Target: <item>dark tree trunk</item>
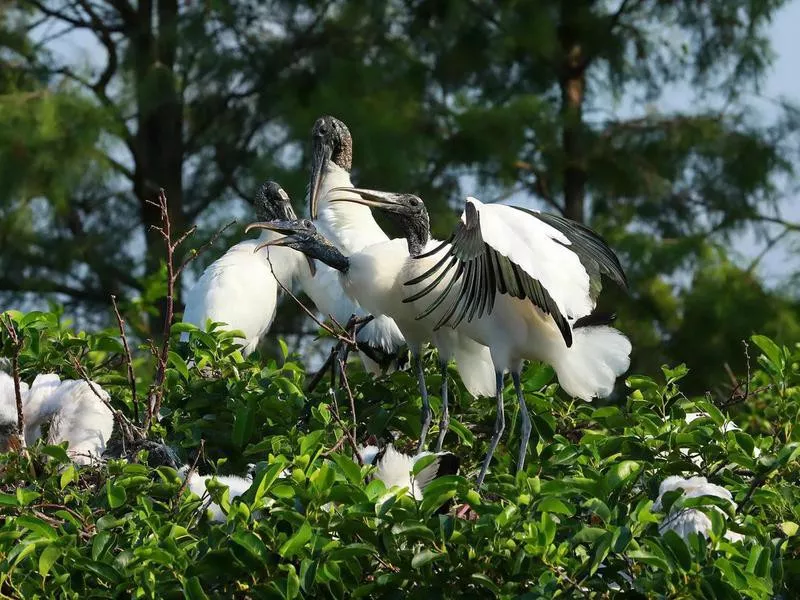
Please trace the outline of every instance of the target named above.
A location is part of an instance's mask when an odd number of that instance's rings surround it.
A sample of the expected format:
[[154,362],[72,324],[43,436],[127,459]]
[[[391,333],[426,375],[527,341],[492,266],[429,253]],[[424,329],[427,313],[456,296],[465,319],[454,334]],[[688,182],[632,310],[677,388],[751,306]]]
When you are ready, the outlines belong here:
[[562,2],[561,21],[559,30],[562,58],[559,75],[561,98],[562,139],[564,156],[563,179],[564,201],[564,215],[578,222],[584,222],[585,218],[584,208],[587,178],[583,129],[583,105],[585,97],[586,71],[587,61],[584,46],[582,46],[579,25],[582,10],[588,10],[583,1],[579,7],[570,2]]
[[[183,139],[183,103],[175,72],[178,8],[177,0],[157,0],[157,22],[154,31],[153,12],[154,0],[142,0],[137,6],[137,29],[131,37],[138,116],[137,130],[135,138],[136,157],[134,192],[139,201],[147,248],[146,267],[148,273],[155,272],[166,255],[164,241],[160,233],[152,228],[162,226],[160,208],[147,202],[156,200],[160,188],[166,189],[172,230],[177,236],[185,230],[182,189]],[[150,330],[154,334],[161,329],[166,300],[159,303],[159,315],[150,321]]]

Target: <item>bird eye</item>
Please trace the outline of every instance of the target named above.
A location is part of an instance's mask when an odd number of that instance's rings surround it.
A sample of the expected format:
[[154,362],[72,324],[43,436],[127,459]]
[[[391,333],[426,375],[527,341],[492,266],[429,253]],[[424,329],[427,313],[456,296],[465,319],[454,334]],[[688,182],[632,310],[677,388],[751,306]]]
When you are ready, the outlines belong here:
[[417,207],[418,206],[420,201],[415,197],[411,197],[409,200],[409,202],[410,206],[415,207]]
[[310,228],[313,227],[313,224],[311,220],[306,219],[303,223],[306,228]]

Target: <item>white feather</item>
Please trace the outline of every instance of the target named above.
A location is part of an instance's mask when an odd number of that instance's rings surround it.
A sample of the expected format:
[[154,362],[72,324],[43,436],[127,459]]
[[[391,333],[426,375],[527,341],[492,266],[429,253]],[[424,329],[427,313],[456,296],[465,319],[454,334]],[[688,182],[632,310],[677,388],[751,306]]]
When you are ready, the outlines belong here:
[[[96,382],[89,383],[82,380],[60,380],[56,374],[39,374],[29,388],[24,382],[21,386],[25,424],[25,440],[28,445],[34,444],[42,435],[42,428],[49,424],[47,443],[52,445],[68,442],[67,454],[78,464],[88,464],[101,458],[113,430],[113,413],[95,393],[106,399],[110,396]],[[12,378],[0,373],[0,419],[6,419],[10,404],[14,407],[11,422],[16,423],[17,419]]]
[[[228,250],[224,255],[209,266],[188,294],[183,320],[205,330],[207,320],[224,323],[227,330],[240,330],[245,336],[236,340],[243,346],[242,352],[246,356],[255,350],[262,336],[268,332],[274,320],[280,288],[276,278],[286,287],[290,288],[294,277],[310,276],[309,268],[304,257],[291,249],[282,247],[269,247],[254,253],[254,249],[261,243],[282,236],[266,230],[258,239],[240,242]],[[188,340],[188,333],[183,333],[181,339]]]
[[[712,496],[726,499],[735,510],[736,504],[733,500],[732,495],[728,490],[722,487],[708,482],[705,477],[694,477],[687,479],[677,476],[670,476],[660,484],[658,497],[652,508],[657,511],[662,510],[662,501],[664,494],[671,491],[683,489],[682,495],[688,498],[694,498],[704,496]],[[690,508],[671,508],[670,513],[666,515],[659,527],[659,532],[663,534],[666,530],[673,530],[686,541],[690,533],[698,533],[707,538],[712,528],[712,521],[702,510]],[[728,530],[724,536],[731,541],[738,541],[744,538],[741,534]],[[709,510],[715,510],[727,518],[727,514],[718,507],[714,506]]]
[[[433,479],[437,466],[437,461],[427,466],[415,477],[413,471],[415,464],[423,457],[432,455],[432,452],[422,452],[413,456],[398,451],[390,444],[386,448],[382,457],[376,465],[373,477],[383,482],[387,489],[394,487],[406,488],[408,494],[417,500],[422,500],[424,490]],[[379,450],[375,445],[358,449],[365,464],[374,464],[376,456]]]
[[[214,479],[228,487],[229,492],[229,501],[244,494],[252,485],[252,477],[245,478],[233,475],[199,475],[196,473],[192,473],[187,486],[193,493],[202,499],[207,496],[207,481]],[[226,521],[226,516],[221,507],[216,503],[212,501],[209,505],[208,509],[210,513],[210,520],[214,522],[222,522]],[[185,480],[190,467],[186,465],[178,471],[178,475],[181,480]]]
[[[389,241],[388,237],[378,225],[368,207],[350,202],[330,202],[328,198],[331,189],[338,187],[353,187],[349,173],[329,160],[321,179],[318,198],[318,216],[314,224],[318,230],[346,255],[357,252],[368,246]],[[394,321],[383,313],[373,311],[359,304],[355,297],[344,293],[338,281],[332,286],[325,285],[331,280],[330,275],[318,273],[324,283],[302,282],[303,288],[324,315],[333,313],[334,308],[339,312],[334,315],[343,326],[352,314],[358,315],[373,314],[376,318],[361,330],[358,340],[392,353],[405,343],[404,336]],[[374,364],[361,355],[365,365],[373,372],[377,372]],[[343,197],[343,192],[337,192],[336,197]]]
[[[479,214],[481,234],[485,243],[516,264],[545,287],[565,317],[578,318],[590,314],[595,305],[590,296],[590,277],[579,258],[569,247],[571,243],[561,232],[533,216],[513,207],[499,204],[484,204],[472,196],[465,201],[473,205]],[[462,221],[466,222],[466,210],[462,215]]]

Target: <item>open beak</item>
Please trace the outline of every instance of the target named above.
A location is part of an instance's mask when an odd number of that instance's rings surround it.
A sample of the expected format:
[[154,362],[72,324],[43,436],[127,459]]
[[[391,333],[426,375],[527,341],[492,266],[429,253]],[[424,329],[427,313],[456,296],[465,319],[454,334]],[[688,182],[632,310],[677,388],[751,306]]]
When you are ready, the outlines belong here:
[[276,220],[265,222],[255,222],[248,225],[245,229],[245,233],[255,229],[264,229],[283,234],[284,237],[268,241],[257,246],[254,250],[255,253],[266,247],[275,246],[285,246],[298,239],[296,227],[293,221],[285,220]]
[[359,188],[341,187],[331,189],[331,193],[336,192],[348,192],[339,196],[332,196],[330,202],[352,202],[380,209],[386,209],[398,206],[401,203],[397,199],[399,195],[395,193]]
[[310,212],[312,220],[318,218],[318,200],[322,177],[328,162],[331,158],[333,154],[333,147],[331,143],[323,137],[314,137],[312,152],[312,175],[310,185]]

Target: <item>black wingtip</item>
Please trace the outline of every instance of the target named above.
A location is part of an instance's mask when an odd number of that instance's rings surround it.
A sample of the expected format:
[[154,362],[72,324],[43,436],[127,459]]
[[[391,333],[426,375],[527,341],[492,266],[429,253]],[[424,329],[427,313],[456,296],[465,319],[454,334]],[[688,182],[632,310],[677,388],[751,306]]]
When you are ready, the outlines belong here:
[[573,325],[573,329],[576,329],[584,327],[598,326],[611,325],[615,320],[617,316],[616,313],[608,312],[595,311],[576,320]]
[[460,465],[460,461],[459,457],[452,453],[448,452],[443,452],[438,454],[439,459],[438,463],[438,467],[436,475],[437,478],[448,475],[457,475]]

